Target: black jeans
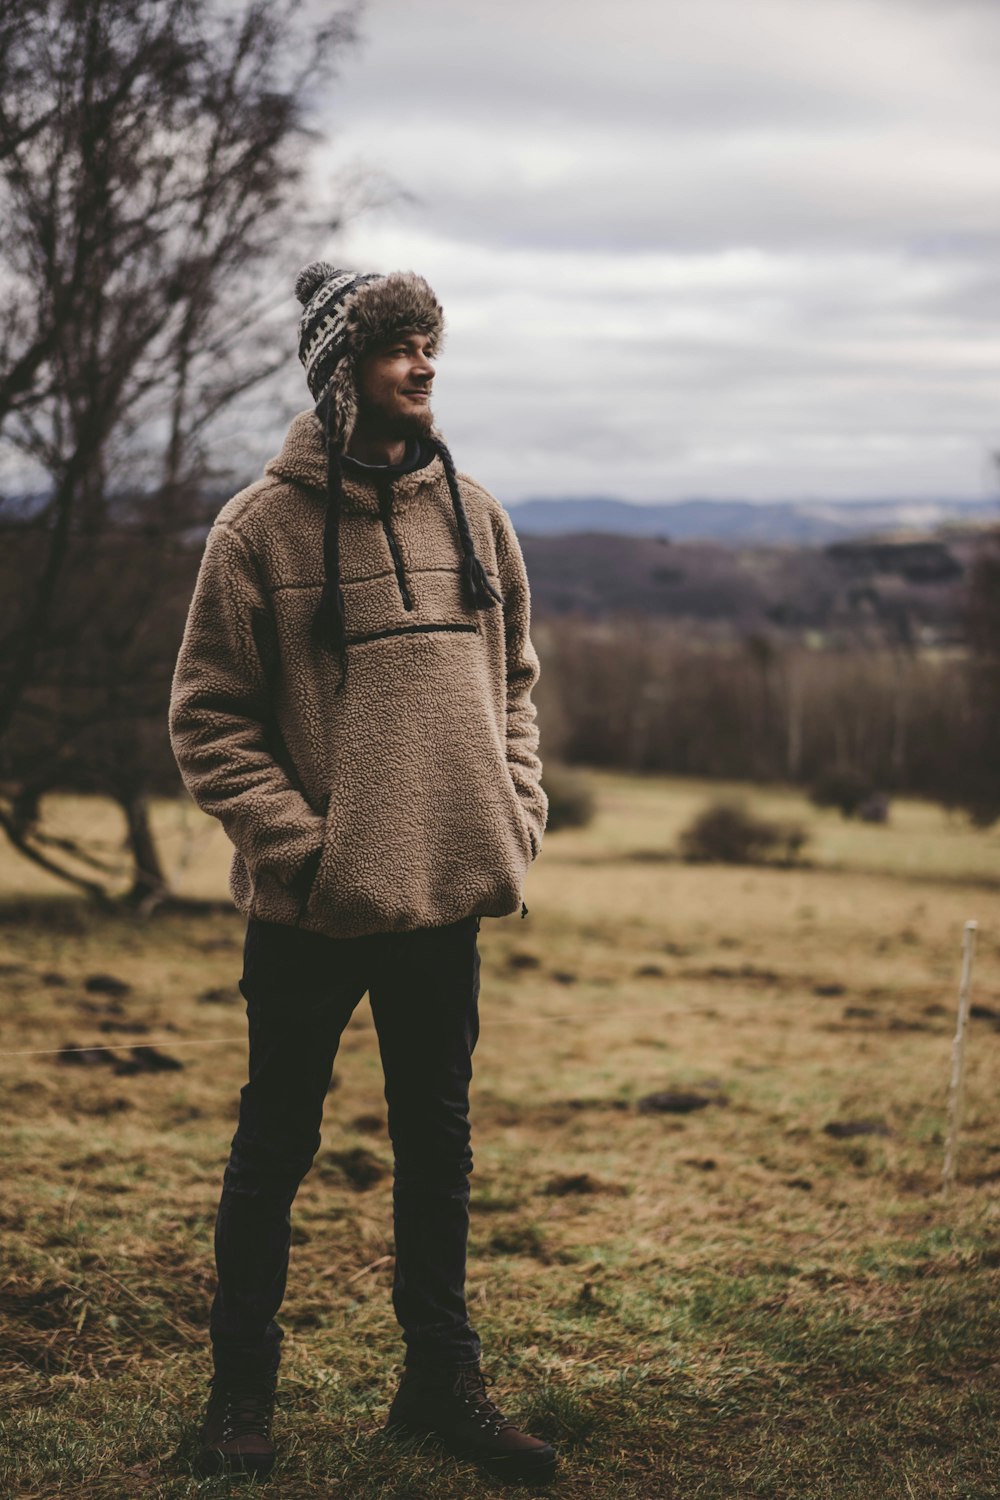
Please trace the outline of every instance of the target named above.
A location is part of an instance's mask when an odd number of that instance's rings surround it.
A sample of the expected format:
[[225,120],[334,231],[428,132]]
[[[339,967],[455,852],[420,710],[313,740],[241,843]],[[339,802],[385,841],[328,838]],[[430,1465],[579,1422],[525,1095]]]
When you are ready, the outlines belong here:
[[322,1112],[341,1035],[360,999],[368,990],[380,1049],[394,1158],[393,1209],[395,1252],[393,1307],[404,1334],[406,1366],[450,1366],[478,1362],[481,1343],[467,1316],[465,1284],[471,1151],[468,1113],[471,1058],[478,1037],[479,917],[472,916],[447,926],[339,939],[253,918],[248,919],[240,988],[248,1007],[250,1079],[241,1091],[239,1122],[224,1177],[215,1234],[218,1287],[210,1314],[215,1369],[225,1378],[270,1374],[278,1369],[282,1331],[275,1320],[285,1292],[289,1256],[291,1203],[319,1148]]

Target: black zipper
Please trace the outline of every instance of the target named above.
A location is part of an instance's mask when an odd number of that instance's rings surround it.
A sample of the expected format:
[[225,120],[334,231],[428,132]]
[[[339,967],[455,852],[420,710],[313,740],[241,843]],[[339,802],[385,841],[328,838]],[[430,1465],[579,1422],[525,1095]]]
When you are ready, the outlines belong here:
[[402,559],[391,521],[392,486],[390,482],[379,487],[379,506],[382,523],[392,558],[403,605],[406,610],[412,610],[413,604],[406,580]]

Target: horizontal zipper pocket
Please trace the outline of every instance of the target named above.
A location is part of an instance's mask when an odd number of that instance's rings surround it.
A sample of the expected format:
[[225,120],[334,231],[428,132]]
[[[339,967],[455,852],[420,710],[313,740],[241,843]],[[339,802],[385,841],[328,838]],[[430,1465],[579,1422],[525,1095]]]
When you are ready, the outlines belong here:
[[478,626],[471,624],[461,624],[431,623],[433,624],[415,625],[391,628],[355,637],[349,638],[346,644],[350,646],[374,640],[398,635],[437,632],[442,631],[479,633]]

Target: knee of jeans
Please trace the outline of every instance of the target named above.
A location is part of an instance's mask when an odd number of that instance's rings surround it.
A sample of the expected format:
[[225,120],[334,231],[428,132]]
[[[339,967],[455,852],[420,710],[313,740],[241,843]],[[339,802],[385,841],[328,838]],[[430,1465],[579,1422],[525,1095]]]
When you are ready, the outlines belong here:
[[462,1192],[466,1187],[473,1168],[473,1155],[471,1149],[467,1146],[458,1152],[413,1152],[398,1149],[394,1151],[394,1183],[396,1188]]
[[296,1188],[310,1170],[320,1145],[320,1137],[318,1133],[307,1142],[300,1140],[292,1142],[277,1135],[267,1137],[238,1131],[233,1141],[230,1158],[225,1175],[225,1186],[234,1191],[255,1194],[280,1194]]
[[396,1160],[455,1161],[463,1158],[469,1151],[471,1139],[471,1127],[467,1112],[456,1110],[420,1112],[389,1107],[388,1128]]

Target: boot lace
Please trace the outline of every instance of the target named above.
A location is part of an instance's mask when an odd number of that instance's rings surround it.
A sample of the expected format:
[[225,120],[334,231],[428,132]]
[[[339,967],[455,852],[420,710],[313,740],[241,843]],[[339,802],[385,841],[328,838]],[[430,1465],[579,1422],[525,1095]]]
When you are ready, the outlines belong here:
[[270,1441],[272,1428],[274,1392],[270,1387],[229,1387],[222,1392],[223,1408],[222,1415],[223,1441],[228,1442],[249,1436],[258,1436]]
[[468,1407],[471,1416],[478,1419],[478,1424],[482,1429],[491,1431],[496,1435],[506,1429],[513,1429],[516,1425],[507,1418],[488,1394],[487,1387],[495,1384],[495,1377],[484,1374],[480,1371],[460,1371],[456,1377],[452,1393]]

